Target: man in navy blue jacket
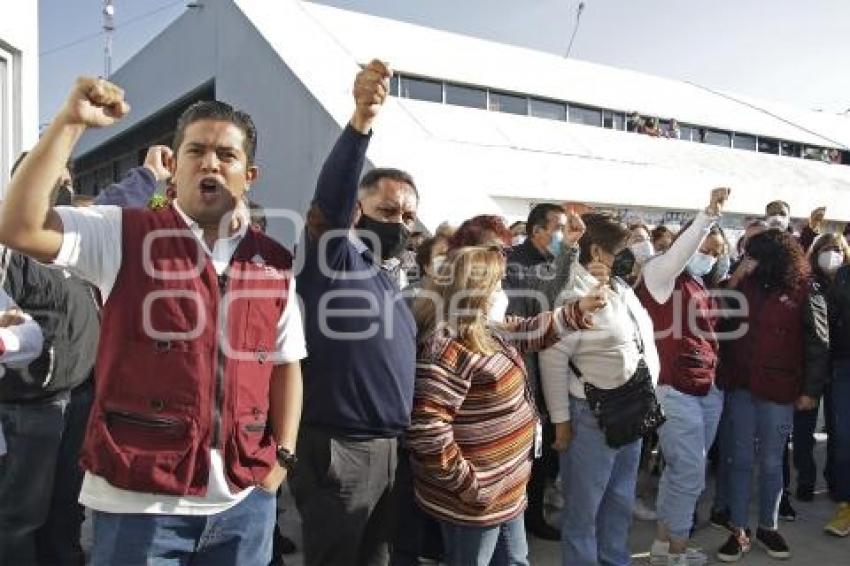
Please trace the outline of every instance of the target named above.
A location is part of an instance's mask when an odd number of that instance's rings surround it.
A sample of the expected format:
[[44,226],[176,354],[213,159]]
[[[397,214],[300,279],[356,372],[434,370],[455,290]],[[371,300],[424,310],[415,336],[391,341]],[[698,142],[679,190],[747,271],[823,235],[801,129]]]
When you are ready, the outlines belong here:
[[374,60],[359,73],[354,86],[355,112],[324,164],[307,219],[305,236],[299,250],[305,260],[296,287],[304,302],[306,339],[309,356],[304,362],[304,406],[298,444],[299,463],[290,480],[303,525],[305,559],[308,565],[388,564],[398,439],[410,422],[415,362],[415,322],[400,294],[400,256],[414,225],[419,197],[411,176],[397,169],[373,169],[359,181],[374,120],[388,94],[391,72],[385,64]]

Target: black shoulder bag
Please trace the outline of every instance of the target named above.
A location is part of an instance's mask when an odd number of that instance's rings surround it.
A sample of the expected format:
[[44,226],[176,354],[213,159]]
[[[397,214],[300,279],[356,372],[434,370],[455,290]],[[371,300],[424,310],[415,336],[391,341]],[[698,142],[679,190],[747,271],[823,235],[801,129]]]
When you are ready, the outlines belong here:
[[665,422],[666,418],[661,407],[656,398],[651,376],[644,358],[644,344],[638,323],[627,302],[626,309],[634,325],[640,358],[638,365],[634,373],[626,383],[614,389],[603,389],[593,386],[582,379],[583,375],[570,359],[569,367],[582,382],[587,401],[601,428],[605,435],[608,446],[615,449],[625,446],[653,432]]

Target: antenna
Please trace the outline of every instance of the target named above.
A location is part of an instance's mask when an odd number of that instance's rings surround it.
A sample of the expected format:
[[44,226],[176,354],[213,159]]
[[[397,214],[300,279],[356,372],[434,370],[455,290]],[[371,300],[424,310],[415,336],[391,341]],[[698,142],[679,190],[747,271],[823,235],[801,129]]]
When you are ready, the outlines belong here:
[[104,0],[104,4],[102,12],[103,18],[103,30],[105,35],[104,58],[104,78],[108,79],[111,75],[112,69],[112,49],[113,33],[115,29],[114,20],[115,8],[112,0]]
[[585,2],[581,1],[578,6],[576,13],[575,23],[570,39],[567,51],[566,52],[565,58],[569,58],[572,49],[573,43],[580,25],[580,19],[585,7]]

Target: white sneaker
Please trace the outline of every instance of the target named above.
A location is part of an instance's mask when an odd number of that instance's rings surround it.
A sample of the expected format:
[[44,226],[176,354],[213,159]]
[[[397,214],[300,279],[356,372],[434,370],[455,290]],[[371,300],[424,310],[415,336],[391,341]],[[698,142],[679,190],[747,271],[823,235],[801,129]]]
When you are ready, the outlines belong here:
[[657,513],[639,498],[636,498],[633,510],[633,517],[642,521],[657,521]]
[[650,551],[650,564],[654,566],[702,566],[708,563],[708,556],[699,549],[689,547],[684,554],[672,555],[669,552],[669,542],[663,542],[655,539]]

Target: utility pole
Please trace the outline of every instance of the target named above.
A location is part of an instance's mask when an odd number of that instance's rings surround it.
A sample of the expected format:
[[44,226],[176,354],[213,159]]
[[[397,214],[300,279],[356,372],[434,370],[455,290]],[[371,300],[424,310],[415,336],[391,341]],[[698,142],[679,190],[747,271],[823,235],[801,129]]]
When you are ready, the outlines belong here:
[[115,28],[114,21],[115,8],[112,0],[104,0],[104,4],[102,12],[103,18],[103,30],[105,35],[104,58],[104,78],[108,79],[111,75],[112,69],[112,49],[113,33]]
[[579,28],[581,16],[585,8],[585,2],[583,1],[579,3],[577,8],[574,27],[570,38],[568,47],[566,53],[565,58],[569,58],[571,53],[574,41]]

